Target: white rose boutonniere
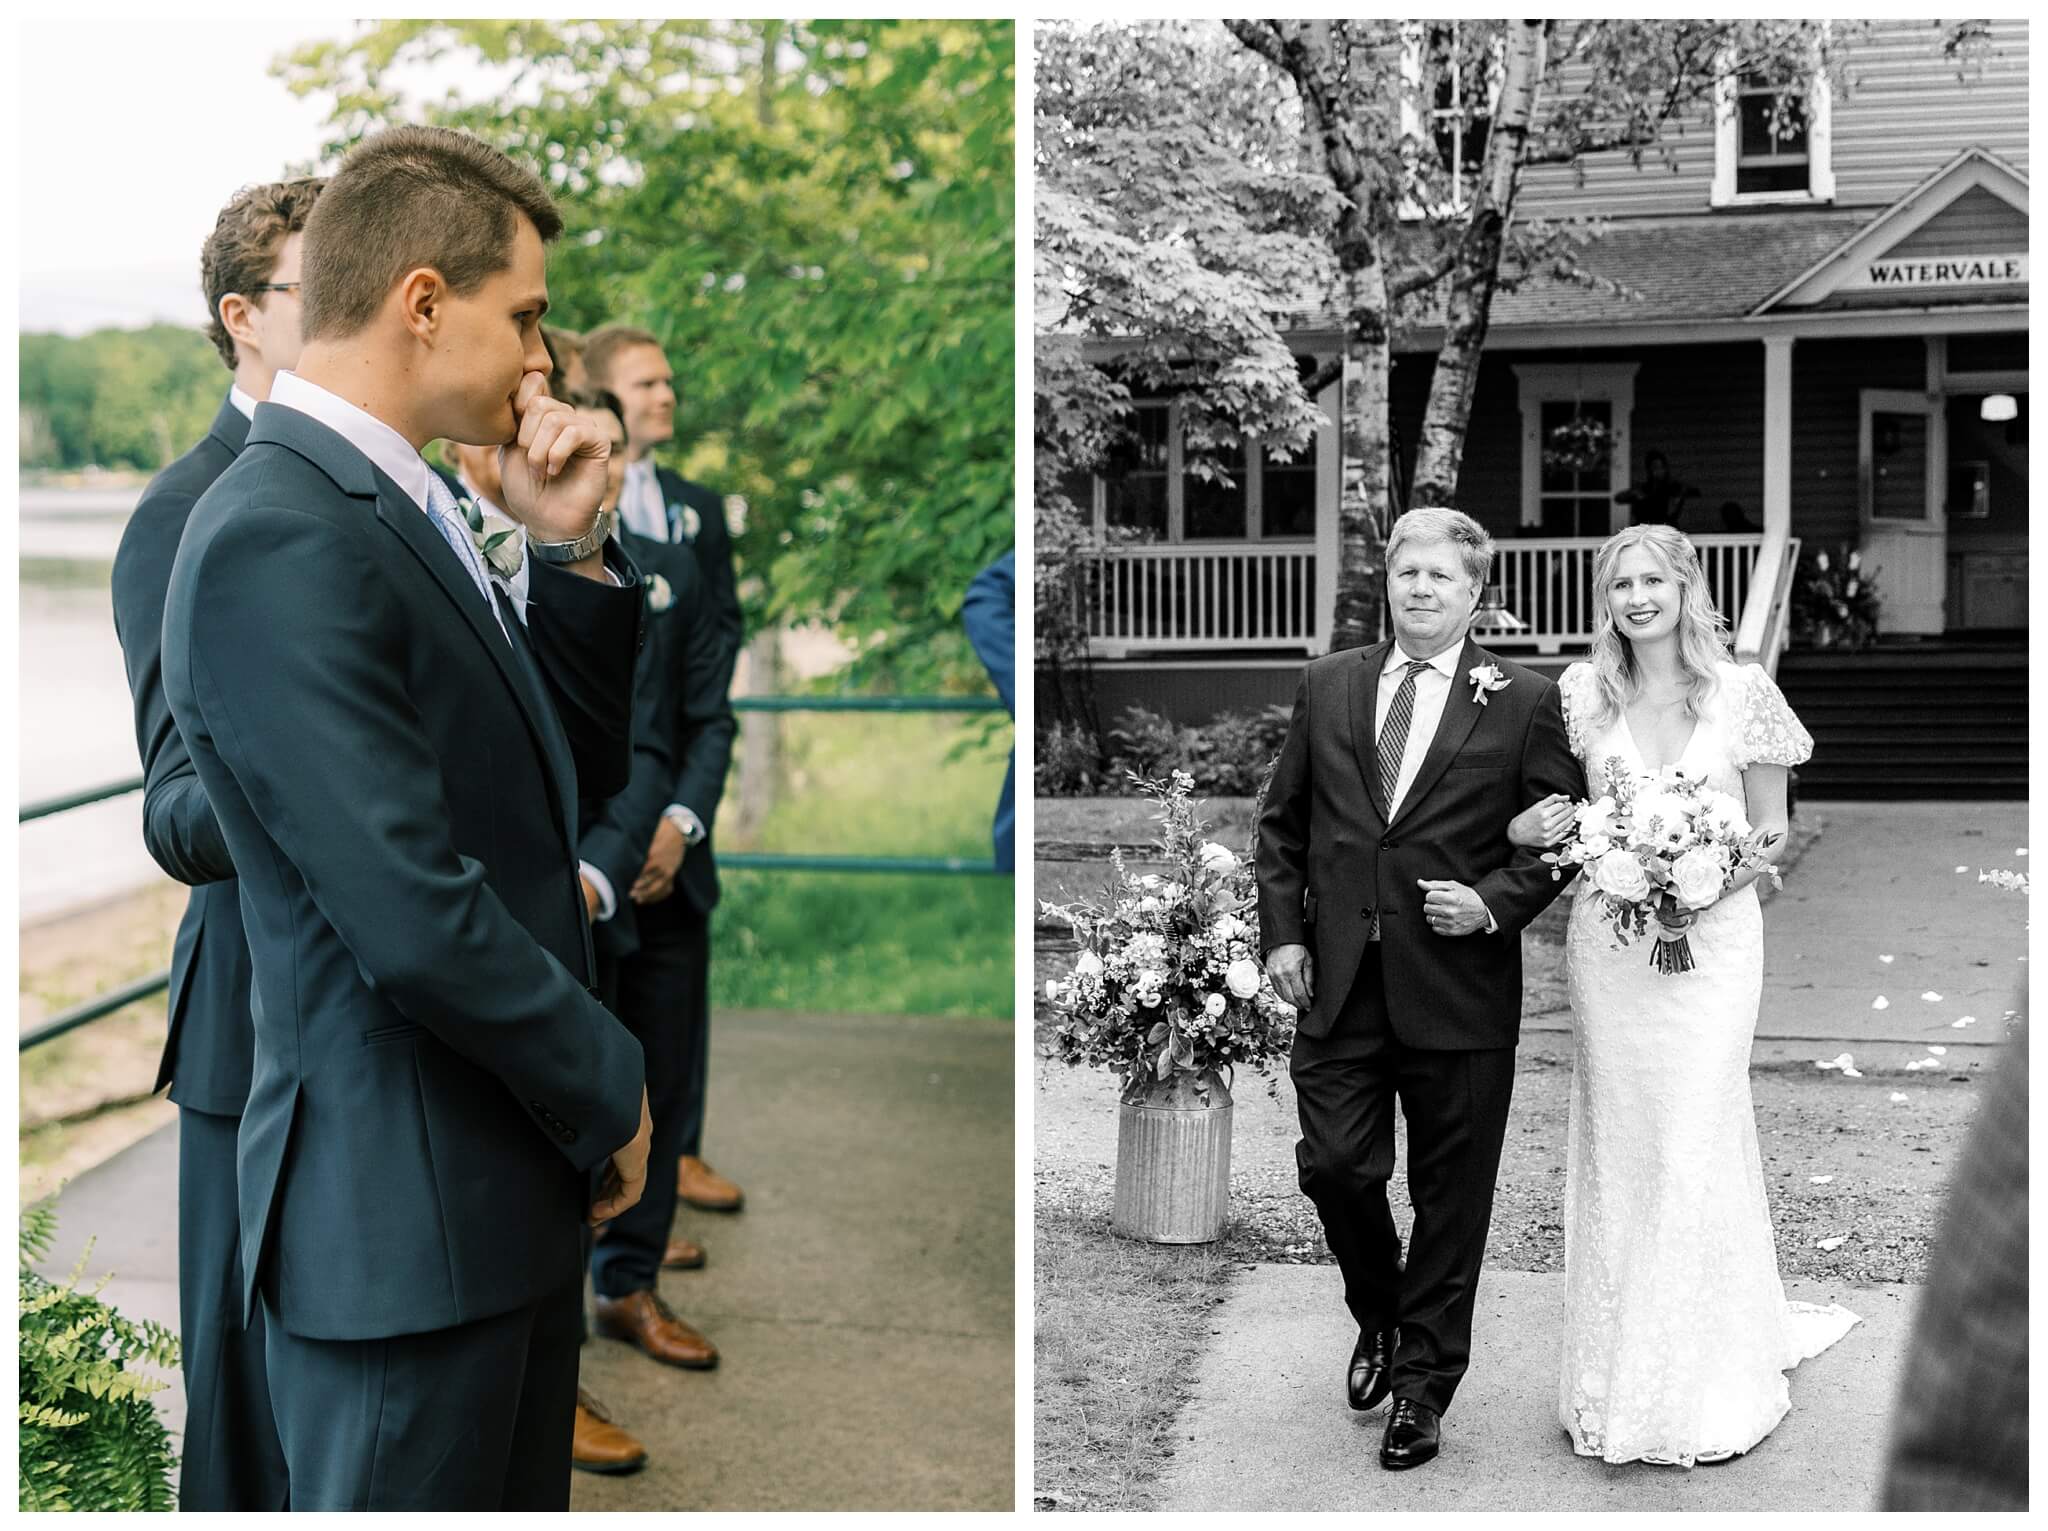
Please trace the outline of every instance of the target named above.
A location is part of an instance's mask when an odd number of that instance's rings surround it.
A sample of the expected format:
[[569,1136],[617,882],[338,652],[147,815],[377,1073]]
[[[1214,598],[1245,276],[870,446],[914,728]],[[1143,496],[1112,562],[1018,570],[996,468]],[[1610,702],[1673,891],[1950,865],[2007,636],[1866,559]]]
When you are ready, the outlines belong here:
[[674,595],[671,587],[663,576],[657,573],[648,580],[648,600],[650,609],[655,612],[667,611],[674,601]]
[[1488,693],[1504,690],[1511,683],[1495,664],[1473,666],[1468,672],[1468,680],[1474,685],[1474,701],[1483,706],[1488,704]]
[[484,509],[473,500],[466,497],[456,501],[472,539],[488,569],[507,581],[517,574],[524,557],[525,539],[518,525],[503,515]]
[[668,507],[673,522],[679,527],[685,540],[694,542],[701,528],[701,518],[695,509],[687,505],[676,503]]

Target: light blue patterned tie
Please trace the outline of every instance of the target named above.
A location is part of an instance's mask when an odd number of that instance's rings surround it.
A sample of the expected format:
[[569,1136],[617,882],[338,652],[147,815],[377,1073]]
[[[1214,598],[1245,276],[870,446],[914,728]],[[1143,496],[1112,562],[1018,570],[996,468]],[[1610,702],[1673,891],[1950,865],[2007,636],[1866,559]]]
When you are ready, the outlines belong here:
[[428,515],[469,573],[484,601],[509,642],[510,636],[497,603],[492,596],[489,578],[484,566],[482,555],[474,543],[455,498],[439,475],[430,470],[428,474]]

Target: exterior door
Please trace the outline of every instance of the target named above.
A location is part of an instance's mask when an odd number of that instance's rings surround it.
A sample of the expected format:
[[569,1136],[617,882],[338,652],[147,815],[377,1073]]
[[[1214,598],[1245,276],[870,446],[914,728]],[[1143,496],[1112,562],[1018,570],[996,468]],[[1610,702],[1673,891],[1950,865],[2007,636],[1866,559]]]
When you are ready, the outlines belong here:
[[1940,635],[1944,629],[1946,586],[1946,526],[1943,503],[1943,418],[1937,402],[1920,392],[1868,389],[1860,391],[1860,524],[1865,565],[1872,570],[1879,596],[1878,630],[1881,634]]

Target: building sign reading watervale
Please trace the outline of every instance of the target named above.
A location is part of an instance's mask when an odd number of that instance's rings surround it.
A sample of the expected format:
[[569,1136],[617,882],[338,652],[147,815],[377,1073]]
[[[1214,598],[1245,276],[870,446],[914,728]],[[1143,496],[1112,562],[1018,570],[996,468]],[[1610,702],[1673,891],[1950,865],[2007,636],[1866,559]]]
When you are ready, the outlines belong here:
[[2012,253],[1971,255],[1947,255],[1878,259],[1858,263],[1841,286],[1852,289],[1881,290],[1908,288],[1963,288],[2028,284],[2028,253]]

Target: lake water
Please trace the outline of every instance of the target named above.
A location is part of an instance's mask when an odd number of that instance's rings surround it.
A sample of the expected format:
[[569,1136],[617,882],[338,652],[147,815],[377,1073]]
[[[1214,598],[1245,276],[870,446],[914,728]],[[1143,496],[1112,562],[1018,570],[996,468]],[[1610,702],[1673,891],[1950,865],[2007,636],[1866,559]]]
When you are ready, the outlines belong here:
[[[20,790],[24,804],[138,776],[141,771],[123,660],[111,618],[111,563],[142,487],[64,489],[23,486],[20,492]],[[163,877],[141,843],[141,792],[19,826],[21,919],[24,924],[112,897]],[[848,662],[850,651],[830,633],[808,629],[783,634],[782,664],[795,681],[829,673]],[[743,655],[734,679],[733,695],[749,693],[749,656]]]
[[[23,486],[20,511],[20,792],[25,803],[139,775],[140,767],[122,656],[112,623],[110,585],[112,558],[141,489],[55,489]],[[20,826],[20,917],[25,924],[64,910],[99,901],[163,877],[142,846],[140,792]]]

